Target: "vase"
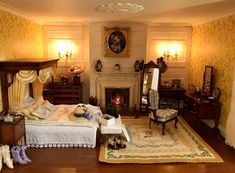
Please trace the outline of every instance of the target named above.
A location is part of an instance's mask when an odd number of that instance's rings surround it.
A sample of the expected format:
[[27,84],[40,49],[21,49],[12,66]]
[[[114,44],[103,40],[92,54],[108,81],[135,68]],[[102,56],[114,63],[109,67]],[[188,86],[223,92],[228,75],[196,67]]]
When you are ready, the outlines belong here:
[[102,68],[102,64],[101,60],[97,60],[95,67],[95,68],[97,72],[101,72]]

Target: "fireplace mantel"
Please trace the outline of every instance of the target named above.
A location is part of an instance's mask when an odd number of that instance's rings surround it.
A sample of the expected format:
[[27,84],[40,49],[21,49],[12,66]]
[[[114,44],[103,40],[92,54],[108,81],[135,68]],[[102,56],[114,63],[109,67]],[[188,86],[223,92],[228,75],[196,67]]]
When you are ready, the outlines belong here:
[[96,72],[97,75],[111,75],[109,74],[116,75],[124,75],[122,74],[126,75],[125,74],[135,75],[139,75],[139,72],[132,72],[118,71],[106,71],[104,72]]
[[140,77],[140,73],[138,72],[132,72],[119,71],[115,72],[97,72],[96,75],[96,95],[100,104],[100,106],[104,107],[105,105],[105,88],[129,88],[130,90],[129,103],[130,109],[134,109],[134,108],[138,109],[139,103],[139,99]]

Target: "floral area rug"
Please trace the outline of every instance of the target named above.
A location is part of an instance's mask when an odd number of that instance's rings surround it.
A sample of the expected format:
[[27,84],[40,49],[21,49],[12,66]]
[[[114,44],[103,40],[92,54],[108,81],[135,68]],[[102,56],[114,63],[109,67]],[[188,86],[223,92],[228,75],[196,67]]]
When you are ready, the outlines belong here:
[[181,162],[189,162],[193,163],[208,162],[223,162],[222,158],[190,127],[183,119],[184,118],[179,117],[179,121],[177,124],[177,129],[174,128],[174,121],[166,123],[165,136],[161,135],[162,130],[161,125],[153,124],[151,126],[150,130],[148,126],[149,119],[122,119],[123,123],[126,127],[132,141],[124,143],[128,146],[124,149],[115,150],[107,148],[107,140],[102,144],[100,148],[99,161],[109,163],[158,163]]

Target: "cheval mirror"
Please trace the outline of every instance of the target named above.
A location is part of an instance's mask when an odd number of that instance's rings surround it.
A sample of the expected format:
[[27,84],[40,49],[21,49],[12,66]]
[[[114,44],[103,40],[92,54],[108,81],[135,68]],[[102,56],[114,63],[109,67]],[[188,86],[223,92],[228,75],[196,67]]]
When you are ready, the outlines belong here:
[[211,96],[212,96],[213,88],[212,84],[213,82],[213,67],[211,66],[207,66],[206,64],[205,69],[203,81],[203,93],[206,97]]
[[159,80],[159,70],[158,65],[157,65],[152,61],[148,62],[150,63],[144,64],[144,66],[141,77],[140,92],[140,104],[139,109],[142,113],[143,112],[147,110],[147,97],[148,91],[149,89],[153,89],[158,90]]

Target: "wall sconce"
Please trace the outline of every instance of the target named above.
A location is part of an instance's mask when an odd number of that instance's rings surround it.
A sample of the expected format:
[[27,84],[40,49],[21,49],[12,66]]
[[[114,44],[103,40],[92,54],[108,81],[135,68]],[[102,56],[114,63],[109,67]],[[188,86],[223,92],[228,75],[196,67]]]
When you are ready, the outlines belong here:
[[60,59],[71,59],[72,55],[72,51],[68,51],[68,50],[64,52],[63,51],[59,51],[58,54]]
[[165,51],[164,51],[163,55],[162,55],[165,60],[168,61],[170,60],[170,57],[173,61],[177,61],[178,54],[176,50],[174,54],[175,55],[170,54],[170,52],[171,51],[167,50]]
[[163,57],[166,62],[169,61],[184,61],[185,59],[186,58],[182,56],[185,56],[185,42],[183,41],[174,41],[168,40],[170,41],[164,40],[160,40],[162,41],[158,41],[156,45],[156,50],[157,57]]
[[55,47],[57,54],[58,52],[58,55],[61,60],[65,60],[66,66],[68,65],[68,61],[69,63],[72,59],[73,54],[74,50],[74,45],[73,41],[69,40],[59,40],[55,43]]

